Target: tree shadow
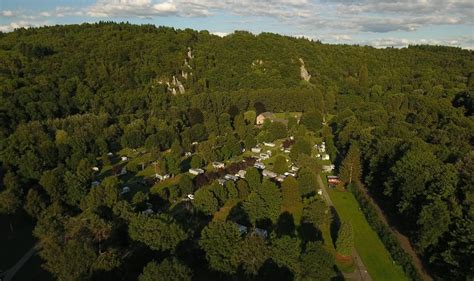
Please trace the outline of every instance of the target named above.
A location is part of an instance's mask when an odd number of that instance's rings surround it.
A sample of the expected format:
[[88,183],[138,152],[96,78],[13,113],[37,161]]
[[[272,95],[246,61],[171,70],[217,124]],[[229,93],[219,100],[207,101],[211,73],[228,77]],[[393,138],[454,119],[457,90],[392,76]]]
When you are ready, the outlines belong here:
[[271,259],[268,259],[259,270],[258,279],[258,280],[267,281],[272,281],[276,280],[281,281],[290,281],[294,280],[294,274],[286,267],[280,267],[274,263]]
[[293,237],[295,236],[295,229],[296,231],[293,215],[288,212],[284,212],[279,216],[276,227],[276,232],[279,237],[286,235]]
[[230,211],[228,216],[227,219],[228,220],[235,222],[242,225],[251,225],[248,215],[243,208],[243,206],[242,202],[239,202],[238,204],[233,207]]
[[330,233],[335,247],[335,241],[337,241],[337,238],[339,229],[341,222],[339,215],[337,213],[336,209],[332,206],[330,206],[331,221],[330,228]]
[[323,241],[322,232],[312,224],[310,223],[302,223],[298,229],[299,235],[302,241],[306,242],[310,242]]

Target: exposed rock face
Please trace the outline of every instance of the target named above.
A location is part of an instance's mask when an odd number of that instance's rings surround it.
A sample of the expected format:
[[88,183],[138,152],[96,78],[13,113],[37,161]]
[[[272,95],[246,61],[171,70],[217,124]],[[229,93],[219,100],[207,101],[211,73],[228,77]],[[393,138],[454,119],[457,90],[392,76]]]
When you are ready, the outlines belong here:
[[192,51],[190,47],[188,47],[187,57],[190,59],[193,59],[195,57],[192,55]]
[[302,58],[299,58],[300,64],[301,62],[300,71],[300,75],[302,79],[308,82],[309,82],[309,81],[311,77],[311,76],[305,67],[305,66],[304,62]]

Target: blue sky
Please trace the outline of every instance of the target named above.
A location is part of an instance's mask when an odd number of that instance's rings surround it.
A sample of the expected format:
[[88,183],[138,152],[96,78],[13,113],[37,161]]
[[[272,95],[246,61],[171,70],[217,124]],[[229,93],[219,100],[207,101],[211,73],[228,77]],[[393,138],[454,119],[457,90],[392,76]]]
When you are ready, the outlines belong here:
[[128,21],[133,23],[162,25],[182,28],[205,29],[222,36],[231,33],[235,30],[247,30],[257,34],[261,32],[271,32],[293,36],[303,36],[328,43],[356,44],[380,47],[401,47],[411,44],[431,44],[457,46],[474,50],[474,0],[336,0],[262,0],[258,1],[242,0],[78,0],[0,0],[0,31],[7,32],[19,27],[24,27],[104,21]]

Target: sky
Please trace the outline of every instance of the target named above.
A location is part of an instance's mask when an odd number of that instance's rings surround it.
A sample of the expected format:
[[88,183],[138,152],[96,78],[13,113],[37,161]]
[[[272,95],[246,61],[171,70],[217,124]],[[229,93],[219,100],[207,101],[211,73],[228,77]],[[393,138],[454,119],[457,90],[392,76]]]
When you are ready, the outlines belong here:
[[402,47],[412,44],[426,44],[454,46],[474,50],[474,0],[293,0],[262,0],[258,1],[242,0],[0,0],[0,31],[8,32],[20,27],[33,27],[49,25],[105,21],[129,22],[139,24],[153,24],[159,26],[171,26],[177,28],[190,28],[200,30],[207,30],[217,35],[224,36],[236,30],[246,30],[256,34],[263,32],[269,32],[298,37],[302,36],[327,43],[368,45],[381,48],[386,47]]

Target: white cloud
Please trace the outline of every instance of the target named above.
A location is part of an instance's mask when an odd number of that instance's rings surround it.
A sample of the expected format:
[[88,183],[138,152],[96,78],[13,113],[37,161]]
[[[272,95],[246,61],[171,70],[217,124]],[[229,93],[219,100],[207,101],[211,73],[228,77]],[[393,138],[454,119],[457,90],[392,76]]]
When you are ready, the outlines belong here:
[[224,37],[230,34],[229,32],[211,32],[211,34],[221,37]]
[[175,14],[177,10],[176,6],[172,1],[164,2],[153,2],[150,0],[99,0],[94,4],[86,8],[86,14],[92,17],[140,17],[163,16]]
[[0,11],[0,14],[5,17],[10,17],[14,16],[13,12],[10,10],[3,10],[5,11]]
[[27,28],[36,26],[40,26],[41,24],[26,22],[28,21],[19,21],[17,22],[12,22],[9,24],[4,25],[0,25],[0,31],[3,32],[9,32],[15,30],[13,29],[22,28]]

